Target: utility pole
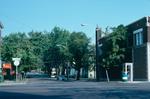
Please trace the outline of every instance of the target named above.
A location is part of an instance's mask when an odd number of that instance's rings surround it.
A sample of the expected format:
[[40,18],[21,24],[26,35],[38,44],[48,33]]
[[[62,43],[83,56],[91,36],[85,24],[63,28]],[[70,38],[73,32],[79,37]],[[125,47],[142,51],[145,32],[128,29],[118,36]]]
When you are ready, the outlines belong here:
[[3,26],[1,22],[0,23],[0,81],[4,80],[3,79],[2,72],[2,65],[1,54],[1,49],[2,51],[1,47],[2,43],[1,31],[3,28]]
[[1,62],[2,64],[1,57],[1,48],[2,42],[1,31],[3,28],[3,26],[1,22],[0,23],[0,70],[2,66]]
[[99,51],[98,47],[99,43],[99,39],[101,38],[101,29],[97,26],[99,25],[97,25],[95,33],[96,33],[96,80],[99,81],[100,81],[100,65],[98,59],[99,61]]

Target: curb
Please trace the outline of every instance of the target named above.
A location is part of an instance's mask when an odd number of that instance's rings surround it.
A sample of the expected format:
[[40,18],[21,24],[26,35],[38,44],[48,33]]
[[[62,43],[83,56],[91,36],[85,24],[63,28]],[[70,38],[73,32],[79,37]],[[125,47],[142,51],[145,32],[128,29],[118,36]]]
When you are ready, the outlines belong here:
[[28,82],[26,81],[17,82],[15,81],[3,81],[5,82],[2,82],[1,81],[0,86],[5,86],[18,85],[26,84]]
[[128,83],[132,84],[145,83],[150,83],[149,81],[129,81],[121,82],[121,81],[118,83]]

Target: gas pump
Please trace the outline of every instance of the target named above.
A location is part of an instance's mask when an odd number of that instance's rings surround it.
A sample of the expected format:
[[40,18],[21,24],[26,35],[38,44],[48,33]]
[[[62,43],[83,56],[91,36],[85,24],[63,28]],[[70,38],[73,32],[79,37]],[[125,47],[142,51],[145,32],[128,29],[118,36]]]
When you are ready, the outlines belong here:
[[133,63],[124,63],[122,70],[122,80],[125,81],[131,81],[132,83],[133,79]]

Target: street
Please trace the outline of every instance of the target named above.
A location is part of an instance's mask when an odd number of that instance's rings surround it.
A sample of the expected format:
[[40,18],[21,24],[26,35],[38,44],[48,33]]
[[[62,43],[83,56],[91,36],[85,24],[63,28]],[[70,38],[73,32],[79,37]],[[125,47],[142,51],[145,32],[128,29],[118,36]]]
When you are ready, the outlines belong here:
[[96,82],[83,80],[79,81],[59,81],[51,80],[48,78],[30,78],[32,79],[28,79],[26,83],[13,85],[6,85],[0,86],[0,99],[149,99],[150,97],[150,83],[146,82],[129,83],[119,82],[108,82],[110,83],[104,82]]

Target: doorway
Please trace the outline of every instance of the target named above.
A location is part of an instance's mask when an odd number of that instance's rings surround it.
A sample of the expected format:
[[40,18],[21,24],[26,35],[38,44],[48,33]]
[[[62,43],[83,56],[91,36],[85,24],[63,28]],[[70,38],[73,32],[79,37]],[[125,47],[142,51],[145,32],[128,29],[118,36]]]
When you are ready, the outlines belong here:
[[132,83],[133,79],[133,63],[124,63],[122,71],[123,74],[122,77],[123,80],[131,81]]

